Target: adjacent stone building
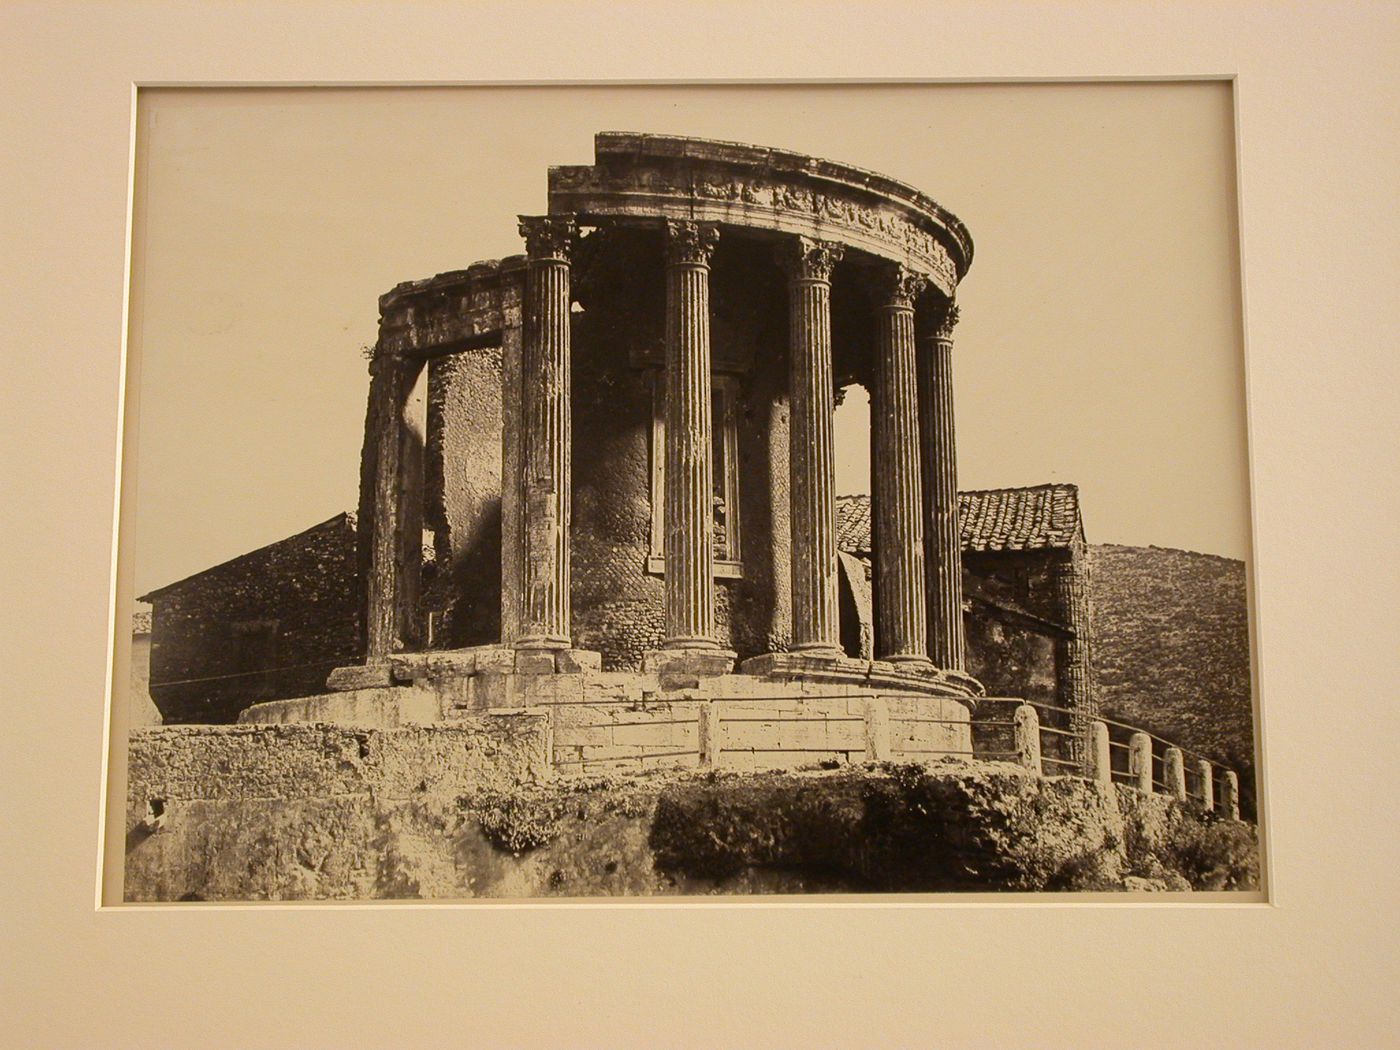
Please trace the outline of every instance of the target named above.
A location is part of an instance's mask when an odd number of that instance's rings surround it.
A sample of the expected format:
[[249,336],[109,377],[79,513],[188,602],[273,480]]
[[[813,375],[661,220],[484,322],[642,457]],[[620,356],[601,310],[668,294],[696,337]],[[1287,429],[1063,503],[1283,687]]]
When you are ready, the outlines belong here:
[[[1087,547],[1076,486],[1069,483],[1029,487],[959,492],[959,518],[962,559],[963,620],[968,669],[992,695],[1014,697],[1079,713],[1079,719],[1046,717],[1052,722],[1076,725],[1096,713],[1090,657],[1090,615]],[[843,554],[843,574],[871,577],[870,501],[866,495],[851,495],[838,499],[838,543]],[[848,649],[872,633],[872,613],[858,581],[842,589],[849,604],[844,607],[843,638]]]
[[[1061,489],[1011,498],[1030,525],[999,528],[964,511],[960,537],[951,374],[956,291],[973,258],[964,224],[918,189],[854,167],[766,148],[677,137],[602,133],[593,165],[550,168],[547,212],[518,223],[526,252],[395,287],[379,300],[357,515],[341,517],[146,597],[156,607],[151,689],[168,722],[310,718],[316,710],[365,710],[354,698],[313,701],[323,689],[393,706],[410,694],[438,697],[443,711],[532,705],[553,707],[556,758],[586,766],[639,754],[704,757],[724,744],[778,761],[825,750],[847,756],[972,754],[968,720],[988,680],[1019,695],[1045,688],[1038,638],[1055,648],[1056,695],[1087,703],[1082,540],[1074,498]],[[870,391],[873,491],[865,503],[866,539],[839,552],[832,418],[839,391],[855,383]],[[755,704],[755,722],[799,698],[823,739],[765,744],[761,730],[705,722],[712,700]],[[559,712],[569,705],[632,705],[660,726],[683,726],[638,744]],[[689,705],[687,717],[656,720],[657,705]],[[837,722],[861,722],[865,738],[846,741]],[[278,696],[307,695],[296,709],[263,703]],[[413,406],[426,371],[426,419]],[[1005,549],[1017,549],[1021,568],[1006,568]]]
[[356,568],[356,522],[352,514],[340,514],[307,530],[151,592],[140,599],[152,604],[149,689],[165,723],[229,723],[253,703],[317,692],[334,668],[361,655],[363,587]]

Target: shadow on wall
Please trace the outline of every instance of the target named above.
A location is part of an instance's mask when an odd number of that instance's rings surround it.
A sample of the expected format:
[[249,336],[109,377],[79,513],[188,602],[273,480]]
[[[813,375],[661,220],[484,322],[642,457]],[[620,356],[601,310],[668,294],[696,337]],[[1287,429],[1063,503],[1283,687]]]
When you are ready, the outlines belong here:
[[501,545],[502,539],[501,502],[498,496],[482,504],[476,530],[468,542],[453,550],[447,572],[439,573],[426,604],[430,610],[442,610],[444,622],[440,631],[435,627],[430,633],[430,648],[448,649],[495,643],[501,638]]

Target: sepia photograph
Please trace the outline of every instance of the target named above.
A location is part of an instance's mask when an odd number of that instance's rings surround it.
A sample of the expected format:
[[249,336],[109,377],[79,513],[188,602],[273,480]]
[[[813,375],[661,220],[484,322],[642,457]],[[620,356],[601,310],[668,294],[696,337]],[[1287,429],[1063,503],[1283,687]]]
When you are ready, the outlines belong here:
[[174,0],[17,0],[0,6],[6,315],[0,562],[6,600],[2,1043],[46,1048],[261,1047],[1376,1047],[1400,1026],[1393,904],[1400,887],[1384,801],[1396,795],[1393,665],[1399,618],[1395,481],[1400,138],[1395,135],[1400,8],[1380,2],[1165,5],[1119,0],[880,1],[872,5]]
[[607,86],[408,88],[143,88],[138,92],[111,747],[126,790],[108,799],[106,903],[887,897],[1264,901],[1261,709],[1253,668],[1251,525],[1232,82],[1220,79],[1133,83]]

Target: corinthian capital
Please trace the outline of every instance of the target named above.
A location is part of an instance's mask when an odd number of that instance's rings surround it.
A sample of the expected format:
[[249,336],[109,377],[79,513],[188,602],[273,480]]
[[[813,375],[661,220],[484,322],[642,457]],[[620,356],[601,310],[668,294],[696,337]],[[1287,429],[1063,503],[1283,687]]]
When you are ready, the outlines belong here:
[[785,241],[777,248],[778,261],[790,278],[794,280],[813,280],[829,282],[835,265],[844,255],[844,246],[837,242],[817,240],[803,236],[797,236]]
[[567,260],[577,233],[576,222],[572,216],[519,216],[519,233],[525,239],[527,255],[530,260],[555,259]]
[[949,302],[938,317],[933,329],[934,338],[942,341],[951,342],[954,328],[959,321],[960,313],[958,306],[954,302]]
[[719,237],[719,230],[716,224],[666,220],[665,227],[667,261],[672,264],[689,264],[708,265]]
[[881,305],[893,308],[912,309],[914,301],[928,284],[928,278],[900,264],[886,266],[879,277],[877,286],[881,299]]

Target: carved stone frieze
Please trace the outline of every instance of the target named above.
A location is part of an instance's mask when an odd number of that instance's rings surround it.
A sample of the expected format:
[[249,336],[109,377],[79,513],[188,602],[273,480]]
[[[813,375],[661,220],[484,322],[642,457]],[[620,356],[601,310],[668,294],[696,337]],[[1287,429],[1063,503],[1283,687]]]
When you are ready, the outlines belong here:
[[551,201],[591,216],[613,214],[641,217],[650,214],[669,218],[666,211],[695,204],[715,209],[727,221],[800,232],[803,227],[822,236],[818,239],[849,240],[855,245],[892,259],[905,259],[911,267],[927,274],[947,293],[956,287],[960,276],[957,264],[946,246],[914,209],[860,189],[805,185],[796,177],[782,178],[717,167],[679,168],[641,157],[627,166],[565,167],[551,169]]

